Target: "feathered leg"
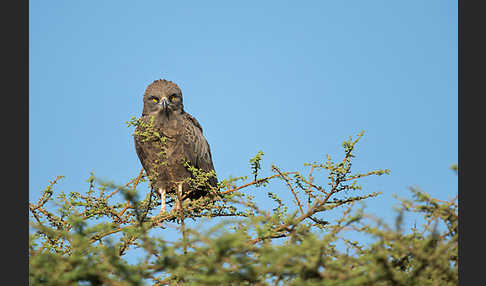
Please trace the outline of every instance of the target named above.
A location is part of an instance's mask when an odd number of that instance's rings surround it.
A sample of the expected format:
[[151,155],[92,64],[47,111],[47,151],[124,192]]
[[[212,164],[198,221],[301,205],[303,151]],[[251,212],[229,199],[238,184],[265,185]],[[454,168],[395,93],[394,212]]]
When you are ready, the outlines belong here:
[[182,209],[182,190],[183,184],[182,182],[178,184],[178,192],[177,201],[178,207],[179,207],[181,211]]
[[179,210],[182,210],[182,189],[183,183],[181,182],[179,183],[177,183],[177,188],[175,200],[176,200],[174,208],[173,207],[174,212],[179,212]]
[[163,188],[159,188],[159,192],[161,199],[161,207],[159,215],[165,213],[166,211],[166,190]]

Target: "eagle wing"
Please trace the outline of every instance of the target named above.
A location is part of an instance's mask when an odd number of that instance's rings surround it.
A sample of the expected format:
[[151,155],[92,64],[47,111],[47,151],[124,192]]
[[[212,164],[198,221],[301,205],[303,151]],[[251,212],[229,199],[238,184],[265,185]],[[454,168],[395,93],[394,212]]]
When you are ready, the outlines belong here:
[[[148,177],[151,178],[151,186],[157,188],[162,187],[166,187],[166,183],[161,184],[165,178],[164,174],[160,174],[160,170],[158,170],[155,164],[160,158],[159,154],[161,150],[159,145],[153,144],[153,141],[148,141],[144,140],[144,136],[138,135],[136,134],[147,130],[139,125],[135,130],[134,135],[134,143],[137,155]],[[148,118],[142,117],[142,121],[147,122]]]
[[144,152],[142,144],[139,141],[137,137],[138,136],[134,136],[134,140],[136,152],[139,159],[144,169],[148,169],[144,167],[146,166],[146,164],[147,156],[148,155]]
[[[145,151],[149,151],[151,150],[146,150],[147,148],[146,144],[143,143],[138,136],[135,135],[134,138],[135,147],[137,155],[148,177],[149,176],[152,170],[151,170],[149,162],[149,154]],[[141,128],[137,127],[135,131],[135,133]]]
[[[184,113],[183,123],[183,127],[184,127],[182,136],[183,140],[185,157],[188,159],[193,166],[206,172],[214,170],[214,166],[212,161],[212,157],[209,145],[205,137],[204,137],[202,128],[198,121],[194,117],[187,113]],[[217,182],[217,178],[213,178],[209,181],[211,185],[216,186]]]

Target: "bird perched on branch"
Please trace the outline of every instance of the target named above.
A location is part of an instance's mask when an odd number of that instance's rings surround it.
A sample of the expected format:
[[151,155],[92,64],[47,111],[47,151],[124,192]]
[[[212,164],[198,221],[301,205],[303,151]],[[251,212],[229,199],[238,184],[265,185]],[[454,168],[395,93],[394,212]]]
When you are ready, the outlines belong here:
[[153,82],[146,88],[143,99],[143,112],[134,134],[136,151],[142,165],[150,181],[151,187],[160,195],[161,203],[161,213],[166,212],[166,194],[175,193],[178,204],[185,199],[197,199],[208,194],[211,187],[216,187],[217,183],[209,145],[203,134],[203,129],[197,120],[192,116],[184,111],[182,93],[179,87],[173,82],[162,79]]

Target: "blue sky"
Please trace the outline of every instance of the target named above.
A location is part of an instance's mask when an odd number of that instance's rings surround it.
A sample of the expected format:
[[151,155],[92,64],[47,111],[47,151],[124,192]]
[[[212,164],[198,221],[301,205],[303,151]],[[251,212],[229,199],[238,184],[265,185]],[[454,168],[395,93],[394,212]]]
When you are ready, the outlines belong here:
[[[324,160],[327,153],[336,159],[342,158],[341,142],[364,129],[366,134],[358,145],[354,166],[356,171],[388,168],[393,172],[388,176],[366,178],[362,181],[364,192],[383,191],[383,195],[367,202],[368,210],[381,217],[390,217],[397,202],[392,196],[410,197],[408,186],[417,186],[436,197],[447,200],[457,195],[457,178],[448,166],[458,162],[457,89],[457,1],[441,0],[415,1],[308,1],[303,5],[293,1],[241,1],[236,5],[215,1],[203,4],[196,1],[30,1],[29,68],[29,199],[38,200],[42,189],[58,175],[66,176],[57,190],[84,192],[87,188],[86,180],[92,170],[99,177],[122,184],[138,174],[141,167],[134,149],[132,131],[125,123],[130,117],[141,115],[143,91],[155,79],[165,78],[178,84],[183,91],[185,110],[197,118],[211,147],[215,168],[220,178],[250,174],[248,160],[260,150],[265,152],[263,164],[264,174],[269,174],[272,162],[287,171],[304,171],[304,162]],[[271,190],[287,198],[282,189],[276,186]]]

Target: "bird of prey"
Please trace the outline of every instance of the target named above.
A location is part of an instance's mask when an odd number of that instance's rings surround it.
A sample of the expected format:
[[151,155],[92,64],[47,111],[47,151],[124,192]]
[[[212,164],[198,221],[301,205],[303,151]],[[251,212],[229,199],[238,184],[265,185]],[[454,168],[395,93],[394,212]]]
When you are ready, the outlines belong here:
[[[142,165],[150,181],[151,188],[160,195],[161,205],[160,213],[166,212],[166,194],[175,193],[183,199],[197,199],[208,194],[209,188],[217,186],[217,176],[208,176],[208,180],[202,184],[194,185],[189,179],[194,177],[194,171],[189,170],[188,166],[194,167],[206,174],[214,169],[209,145],[203,134],[203,130],[198,121],[184,110],[182,92],[176,84],[170,81],[160,79],[153,82],[146,88],[143,98],[143,111],[134,135],[136,151]],[[176,199],[178,203],[182,202]]]

